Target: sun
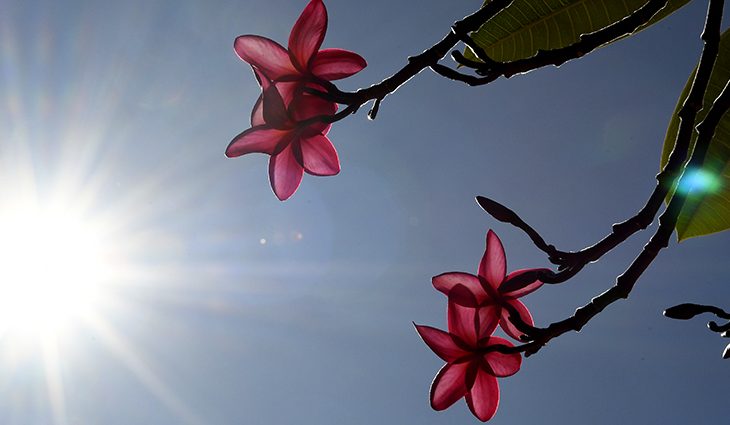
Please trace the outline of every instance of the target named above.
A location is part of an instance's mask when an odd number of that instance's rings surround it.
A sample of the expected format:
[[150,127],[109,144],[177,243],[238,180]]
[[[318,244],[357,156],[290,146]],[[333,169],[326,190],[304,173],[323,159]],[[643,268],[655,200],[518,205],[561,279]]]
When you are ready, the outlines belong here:
[[104,238],[104,229],[80,212],[63,205],[20,204],[4,209],[0,214],[0,335],[14,334],[43,336],[60,332],[75,320],[88,315],[97,307],[102,293],[101,289],[109,275],[111,265]]

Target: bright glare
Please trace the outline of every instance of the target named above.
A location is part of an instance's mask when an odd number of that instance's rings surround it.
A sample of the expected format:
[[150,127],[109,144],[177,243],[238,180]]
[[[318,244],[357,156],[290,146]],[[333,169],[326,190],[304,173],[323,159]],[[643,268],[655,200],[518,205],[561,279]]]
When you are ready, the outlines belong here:
[[110,264],[106,255],[100,228],[81,215],[64,208],[44,208],[34,205],[26,205],[0,212],[0,334],[17,333],[24,335],[40,335],[55,334],[75,319],[89,314],[98,302],[100,294],[100,286],[108,276]]
[[720,179],[714,174],[702,169],[696,169],[692,170],[687,170],[681,184],[680,183],[679,191],[685,193],[693,192],[706,193],[711,193],[717,191],[720,186]]

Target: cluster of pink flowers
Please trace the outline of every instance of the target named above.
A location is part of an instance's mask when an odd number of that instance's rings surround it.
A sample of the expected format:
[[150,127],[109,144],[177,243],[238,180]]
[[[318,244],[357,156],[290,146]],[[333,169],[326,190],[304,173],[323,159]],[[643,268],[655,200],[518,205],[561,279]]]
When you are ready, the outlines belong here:
[[[340,172],[338,153],[327,136],[331,125],[320,118],[335,115],[338,105],[312,93],[312,89],[324,92],[329,82],[353,75],[367,66],[365,60],[355,53],[340,49],[320,49],[327,29],[327,12],[322,0],[311,0],[292,28],[287,49],[268,38],[255,35],[243,35],[236,38],[234,48],[238,56],[251,66],[262,91],[251,112],[251,127],[235,137],[226,150],[227,157],[236,157],[255,152],[270,154],[269,175],[272,188],[279,200],[286,200],[297,190],[305,173],[326,177]],[[486,250],[480,263],[477,275],[459,272],[444,273],[433,278],[433,286],[448,297],[448,332],[427,326],[415,325],[417,331],[429,347],[447,363],[437,374],[431,386],[430,397],[431,406],[436,410],[446,409],[463,397],[472,413],[483,422],[491,419],[496,412],[499,401],[498,377],[512,376],[520,369],[522,359],[520,353],[501,353],[495,346],[514,347],[508,340],[492,335],[499,325],[508,336],[519,341],[522,334],[509,318],[511,312],[517,312],[524,323],[534,325],[528,308],[518,299],[543,285],[539,280],[511,289],[510,281],[531,269],[520,270],[507,274],[504,249],[497,235],[490,230],[487,234]]]
[[339,173],[340,169],[338,154],[327,135],[331,125],[314,117],[333,115],[337,110],[337,104],[307,92],[307,88],[326,91],[321,83],[348,77],[358,72],[366,66],[366,61],[355,53],[340,49],[320,49],[327,29],[327,12],[322,0],[311,0],[292,28],[287,49],[270,39],[255,35],[243,35],[236,38],[234,44],[235,51],[240,58],[250,64],[263,91],[253,109],[251,116],[251,127],[235,137],[226,149],[226,156],[235,157],[254,152],[270,154],[269,173],[272,190],[281,201],[288,199],[299,187],[304,173],[320,176],[331,176]]
[[503,353],[496,350],[494,346],[514,347],[509,341],[493,335],[498,325],[511,337],[519,341],[522,334],[509,319],[509,309],[516,310],[525,324],[533,326],[533,319],[527,307],[517,299],[532,292],[541,286],[542,282],[537,280],[514,290],[505,290],[511,280],[522,274],[537,269],[523,269],[507,274],[505,253],[501,241],[493,231],[489,230],[486,237],[486,249],[476,275],[460,272],[449,272],[434,277],[432,282],[435,288],[448,297],[447,315],[448,319],[448,332],[427,326],[415,325],[417,331],[425,342],[446,364],[438,373],[432,383],[430,393],[431,406],[436,410],[444,410],[463,397],[472,413],[482,421],[489,421],[496,412],[499,401],[499,390],[497,378],[511,376],[520,369],[522,357],[519,353]]

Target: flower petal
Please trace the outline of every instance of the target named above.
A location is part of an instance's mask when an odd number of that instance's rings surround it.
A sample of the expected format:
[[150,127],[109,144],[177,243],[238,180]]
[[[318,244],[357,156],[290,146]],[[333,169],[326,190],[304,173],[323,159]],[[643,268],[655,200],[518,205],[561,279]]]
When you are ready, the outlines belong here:
[[321,135],[326,136],[329,132],[332,125],[330,123],[320,122],[319,121],[309,125],[304,129],[302,133],[304,137],[310,137],[314,135]]
[[287,111],[284,101],[275,84],[263,91],[262,107],[263,111],[262,112],[263,118],[267,125],[272,127],[281,129],[285,128],[290,120]]
[[[544,284],[540,280],[536,280],[524,286],[519,289],[502,293],[506,297],[514,298],[518,298],[528,294],[540,288]],[[549,269],[521,269],[512,272],[507,275],[504,282],[500,287],[504,287],[510,280],[527,272],[530,272],[543,270],[550,271]]]
[[480,368],[476,376],[474,384],[466,395],[466,401],[469,408],[474,415],[480,420],[485,422],[491,419],[496,412],[499,402],[499,389],[496,377],[488,373]]
[[257,100],[252,110],[250,119],[252,127],[263,125],[266,123],[263,117],[263,95],[260,95]]
[[301,93],[301,83],[295,81],[293,82],[278,82],[274,83],[281,97],[286,108],[288,109],[295,97]]
[[470,291],[478,304],[484,303],[488,296],[486,292],[480,283],[478,277],[468,273],[458,272],[448,272],[439,275],[432,278],[432,283],[435,288],[448,296],[450,291],[457,285],[461,285]]
[[320,134],[302,138],[300,144],[302,159],[302,163],[306,172],[313,175],[324,176],[329,176],[338,174],[340,170],[338,155],[335,148],[326,136]]
[[255,104],[251,114],[251,123],[252,127],[265,124],[265,121],[263,117],[263,92],[268,89],[271,83],[267,77],[259,70],[255,67],[251,66],[257,81],[262,89],[262,94],[258,98]]
[[498,289],[505,277],[506,273],[506,262],[505,253],[501,242],[497,235],[491,230],[489,230],[486,237],[486,249],[479,266],[478,274],[484,278],[494,289]]
[[271,84],[271,80],[261,71],[257,68],[255,66],[251,65],[251,67],[254,73],[254,75],[258,83],[262,89],[262,92],[268,88]]
[[253,74],[261,87],[261,93],[253,106],[251,113],[251,127],[267,124],[264,120],[264,91],[271,85],[271,81],[260,71],[253,64],[250,69],[253,70]]
[[458,363],[448,363],[438,372],[431,385],[430,394],[430,402],[433,409],[438,411],[446,409],[452,405],[467,393],[468,389],[466,383],[466,374],[471,362],[460,362]]
[[300,83],[296,82],[280,82],[272,83],[266,79],[259,71],[254,68],[255,73],[262,87],[262,93],[257,100],[252,111],[251,118],[252,126],[265,124],[266,120],[264,116],[264,98],[267,90],[273,90],[279,94],[276,97],[273,92],[269,92],[268,98],[274,97],[267,105],[268,113],[274,114],[276,122],[280,125],[289,120],[288,116],[287,107],[292,101],[300,87]]
[[292,144],[288,144],[280,153],[271,157],[269,165],[269,172],[270,182],[273,190],[279,200],[283,201],[287,199],[296,191],[300,184],[302,179],[304,170],[296,158]]
[[322,0],[311,0],[302,13],[294,25],[290,34],[288,46],[291,57],[298,68],[305,73],[309,67],[309,63],[319,49],[325,36],[328,21],[326,8]]
[[477,339],[480,340],[490,336],[494,331],[500,321],[501,308],[496,304],[488,304],[482,306],[477,309],[478,325],[478,330]]
[[475,308],[479,307],[479,304],[476,299],[472,292],[465,286],[460,284],[456,284],[449,291],[447,295],[450,300],[461,306]]
[[448,362],[452,362],[469,354],[468,352],[458,346],[452,335],[439,329],[428,326],[418,325],[414,324],[415,328],[423,340],[432,350],[432,351],[442,359]]
[[255,152],[273,154],[292,137],[292,132],[287,130],[279,130],[271,128],[267,126],[257,126],[246,130],[235,137],[228,146],[225,153],[227,157],[236,157]]
[[243,35],[236,38],[234,42],[234,49],[238,56],[243,60],[259,69],[270,80],[276,80],[286,76],[295,76],[300,74],[293,65],[287,51],[280,45],[274,41],[267,38],[256,35]]
[[359,55],[348,50],[331,48],[320,50],[310,64],[312,74],[325,80],[335,80],[348,77],[358,72],[367,66],[367,62]]
[[478,338],[477,327],[477,309],[458,305],[453,300],[449,300],[447,309],[448,323],[448,328],[449,332],[464,341],[469,347],[476,347]]
[[[511,337],[519,341],[521,336],[524,335],[509,319],[510,314],[508,308],[503,308],[501,314],[500,325],[505,332]],[[520,301],[516,299],[512,299],[510,300],[505,300],[505,302],[511,305],[515,309],[516,309],[522,321],[531,326],[534,325],[533,319],[527,307]]]
[[308,93],[301,93],[295,97],[289,105],[290,114],[295,121],[303,121],[316,116],[326,116],[333,115],[337,110],[338,106],[336,103],[323,99],[318,96]]
[[[484,360],[488,365],[491,373],[498,377],[505,377],[513,375],[520,369],[522,358],[519,353],[504,354],[496,351],[492,351],[484,355]],[[488,341],[488,345],[504,345],[510,347],[514,345],[505,339],[497,337],[490,337]]]

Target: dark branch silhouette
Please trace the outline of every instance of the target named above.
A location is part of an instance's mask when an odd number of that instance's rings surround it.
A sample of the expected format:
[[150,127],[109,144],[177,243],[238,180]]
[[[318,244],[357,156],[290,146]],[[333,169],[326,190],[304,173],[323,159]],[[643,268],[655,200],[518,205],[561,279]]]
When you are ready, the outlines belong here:
[[[624,273],[618,276],[614,286],[594,298],[587,304],[577,310],[574,315],[529,335],[532,341],[519,347],[527,355],[534,354],[550,340],[571,330],[580,331],[585,324],[609,305],[618,300],[627,298],[640,277],[657,256],[660,250],[668,246],[670,238],[676,226],[677,220],[689,194],[676,191],[672,197],[667,207],[660,217],[658,229]],[[701,166],[713,136],[722,116],[730,109],[730,83],[729,81],[712,105],[706,117],[697,127],[698,135],[695,147],[685,170]],[[693,86],[697,83],[701,70],[710,73],[719,49],[720,32],[723,4],[723,0],[710,0],[705,26],[702,36],[704,46],[700,64]],[[677,183],[681,184],[688,174],[683,173]]]
[[408,58],[408,63],[396,73],[382,81],[367,88],[360,89],[354,92],[343,92],[330,83],[322,85],[328,90],[324,92],[318,91],[313,92],[328,100],[347,105],[359,107],[370,100],[376,100],[375,107],[371,110],[370,117],[374,118],[377,113],[377,107],[384,98],[423,70],[438,62],[465,36],[471,32],[476,31],[479,27],[511,4],[513,0],[494,0],[477,11],[454,24],[451,31],[440,41],[420,54]]
[[533,57],[502,63],[490,59],[486,52],[467,37],[462,40],[482,62],[473,61],[466,58],[459,52],[452,52],[452,58],[462,65],[474,69],[481,77],[463,74],[455,70],[439,64],[433,64],[432,69],[442,76],[475,86],[487,84],[502,76],[509,78],[514,75],[527,72],[542,67],[550,65],[559,66],[570,60],[579,58],[610,42],[631,34],[649,21],[667,4],[667,0],[651,0],[643,6],[621,20],[594,32],[581,35],[578,42],[565,47],[551,50],[539,50]]
[[[721,117],[730,107],[730,88],[726,87],[715,101],[705,119],[697,126],[698,140],[687,162],[696,119],[706,92],[719,47],[723,0],[710,0],[702,38],[704,43],[699,63],[688,95],[678,113],[680,123],[673,149],[665,166],[656,177],[657,183],[645,205],[631,218],[613,225],[609,234],[594,244],[577,251],[563,251],[550,244],[515,212],[491,199],[479,196],[477,201],[483,209],[497,220],[511,224],[525,232],[538,249],[546,253],[550,261],[558,266],[557,272],[543,269],[525,273],[510,281],[507,290],[515,290],[538,279],[549,284],[563,283],[641,230],[646,229],[655,219],[670,191],[685,179],[685,170],[701,166],[713,135]],[[344,92],[328,81],[314,81],[326,90],[306,89],[311,93],[347,106],[336,115],[314,117],[310,119],[333,123],[357,112],[364,103],[375,101],[367,116],[373,120],[377,115],[382,100],[424,69],[429,67],[440,75],[472,85],[485,85],[501,77],[506,78],[550,65],[559,66],[567,61],[581,57],[605,44],[631,34],[649,21],[667,4],[667,0],[652,0],[625,18],[603,29],[581,36],[576,44],[553,50],[539,50],[533,57],[502,63],[492,60],[468,35],[510,5],[512,0],[494,0],[476,12],[455,23],[449,33],[440,41],[420,54],[409,58],[405,66],[382,82],[354,92]],[[514,347],[495,345],[488,349],[506,353],[523,352],[528,356],[537,352],[552,339],[570,331],[579,331],[594,317],[615,301],[628,297],[637,281],[663,248],[667,247],[689,193],[675,193],[659,219],[658,229],[624,273],[618,276],[613,286],[576,310],[572,316],[540,329],[524,323],[516,311],[509,310],[510,319],[525,336],[525,343]],[[459,42],[468,46],[480,61],[468,59],[458,51],[451,52],[455,61],[475,71],[479,76],[463,74],[438,62]],[[728,336],[730,325],[718,325],[712,321],[711,328]],[[730,356],[730,345],[724,355]]]
[[[712,331],[718,333],[725,338],[730,338],[730,313],[718,307],[710,305],[702,305],[690,303],[686,303],[667,308],[664,312],[665,316],[673,319],[682,320],[688,320],[700,314],[707,313],[711,313],[722,319],[729,320],[724,325],[720,325],[713,321],[707,322],[707,327]],[[725,359],[730,358],[730,343],[724,350],[722,356]]]
[[[708,25],[715,25],[710,19],[709,13],[713,10],[708,8],[708,17],[702,38],[705,42],[696,74],[689,93],[678,114],[680,122],[674,147],[664,168],[656,177],[657,183],[647,202],[636,215],[622,222],[614,224],[610,233],[595,244],[574,252],[559,251],[552,245],[546,243],[540,234],[520,218],[518,214],[490,199],[483,197],[477,197],[477,201],[483,209],[498,220],[507,222],[524,231],[531,239],[536,246],[547,254],[551,262],[559,266],[559,273],[543,272],[535,277],[546,283],[562,283],[574,276],[586,265],[597,260],[636,233],[647,228],[654,220],[669,192],[679,177],[683,165],[687,158],[697,114],[702,107],[702,101],[707,88],[719,47],[719,21],[717,25],[716,38],[708,41]],[[525,276],[525,282],[534,276]],[[494,216],[500,212],[502,217]],[[515,286],[521,282],[514,282]]]
[[[371,120],[376,118],[382,100],[423,70],[429,68],[448,78],[478,85],[484,85],[503,76],[508,78],[516,74],[523,73],[549,65],[559,65],[569,60],[581,57],[603,45],[630,34],[648,22],[667,4],[667,0],[651,0],[645,5],[625,18],[601,30],[580,36],[580,41],[570,46],[552,50],[541,50],[533,57],[516,61],[501,63],[491,60],[481,48],[475,44],[469,35],[512,4],[513,0],[493,0],[474,13],[454,23],[449,33],[440,41],[416,56],[409,57],[407,64],[393,75],[374,85],[352,92],[341,91],[329,81],[314,81],[327,91],[312,89],[308,91],[328,100],[347,106],[345,110],[333,116],[318,119],[330,122],[338,121],[355,112],[363,105],[371,100],[375,102],[367,115]],[[476,72],[485,75],[480,77],[466,75],[439,63],[458,42],[465,43],[482,61],[470,61],[457,51],[452,52],[452,57],[461,64],[475,68]]]
[[[543,237],[513,211],[494,201],[484,197],[476,198],[483,209],[497,220],[511,224],[525,232],[537,247],[546,253],[552,261],[563,267],[560,272],[540,271],[525,274],[524,279],[514,279],[506,290],[514,290],[536,279],[549,283],[560,283],[573,276],[588,263],[596,260],[638,231],[647,227],[653,220],[674,183],[680,185],[687,177],[686,171],[701,167],[716,129],[722,117],[730,108],[730,81],[713,103],[704,119],[697,127],[697,140],[688,163],[683,167],[687,156],[697,113],[700,109],[719,50],[720,30],[724,0],[710,0],[704,28],[701,38],[704,44],[699,63],[689,94],[679,112],[680,125],[674,147],[667,164],[657,178],[657,185],[648,202],[636,216],[613,226],[612,233],[594,245],[577,252],[563,253],[545,242]],[[658,229],[624,273],[618,276],[614,285],[577,310],[572,316],[549,325],[545,328],[535,328],[524,323],[516,312],[510,311],[510,319],[526,336],[526,343],[515,347],[495,346],[493,350],[504,352],[523,352],[528,356],[537,352],[552,339],[570,331],[579,331],[594,317],[614,302],[628,297],[637,281],[663,248],[667,247],[683,207],[691,191],[683,193],[676,191],[660,217]],[[711,321],[710,329],[728,336],[730,329],[730,323],[721,326]],[[710,310],[723,319],[727,313],[718,309]],[[687,314],[687,307],[673,310],[679,314]],[[722,355],[730,358],[730,347]]]

